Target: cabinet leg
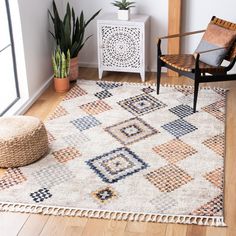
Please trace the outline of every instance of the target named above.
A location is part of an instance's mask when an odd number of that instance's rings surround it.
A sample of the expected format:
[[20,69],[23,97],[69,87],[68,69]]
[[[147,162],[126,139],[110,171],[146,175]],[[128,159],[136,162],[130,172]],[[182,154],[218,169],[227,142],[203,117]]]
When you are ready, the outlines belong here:
[[99,69],[99,78],[101,81],[103,74],[103,70]]
[[140,74],[142,82],[145,82],[145,71],[141,72],[140,73]]

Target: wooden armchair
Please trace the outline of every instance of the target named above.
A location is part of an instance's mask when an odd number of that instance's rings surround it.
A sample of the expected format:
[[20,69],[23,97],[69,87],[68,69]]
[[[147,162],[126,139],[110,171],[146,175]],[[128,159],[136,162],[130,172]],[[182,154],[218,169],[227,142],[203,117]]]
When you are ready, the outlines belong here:
[[[161,74],[161,68],[165,67],[179,73],[179,74],[190,78],[194,80],[194,92],[193,107],[193,111],[196,112],[197,99],[199,87],[200,83],[212,82],[225,81],[236,80],[236,74],[227,74],[233,67],[235,63],[236,59],[236,41],[234,41],[233,45],[225,59],[226,60],[230,61],[229,66],[212,66],[208,64],[201,62],[200,59],[202,54],[216,50],[221,49],[221,48],[203,51],[199,52],[195,55],[191,54],[167,55],[162,55],[161,50],[161,40],[171,38],[188,36],[193,34],[202,33],[206,30],[197,31],[180,34],[171,35],[163,37],[158,39],[157,46],[157,94],[159,94]],[[210,23],[213,23],[224,28],[236,31],[236,24],[223,20],[213,16]]]

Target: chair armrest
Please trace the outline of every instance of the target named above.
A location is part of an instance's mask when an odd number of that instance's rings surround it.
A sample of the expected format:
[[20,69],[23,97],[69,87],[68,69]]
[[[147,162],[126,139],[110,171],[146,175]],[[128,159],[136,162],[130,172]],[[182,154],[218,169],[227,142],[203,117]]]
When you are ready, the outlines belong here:
[[206,31],[207,30],[199,30],[199,31],[185,32],[187,33],[177,34],[169,35],[157,38],[157,42],[158,41],[162,39],[167,39],[171,38],[182,37],[195,34],[202,33]]

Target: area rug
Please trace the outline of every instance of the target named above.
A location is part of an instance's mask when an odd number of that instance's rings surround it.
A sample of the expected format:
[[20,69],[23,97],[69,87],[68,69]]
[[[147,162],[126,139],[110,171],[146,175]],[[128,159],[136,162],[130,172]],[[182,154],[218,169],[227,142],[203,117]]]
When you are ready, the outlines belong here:
[[70,91],[45,123],[50,141],[50,149],[48,155],[36,163],[20,168],[8,169],[0,179],[0,210],[5,211],[11,211],[50,214],[68,216],[81,216],[110,219],[152,222],[179,223],[219,226],[224,226],[223,211],[223,192],[225,129],[225,117],[226,91],[222,89],[200,89],[196,114],[192,110],[193,88],[180,86],[161,86],[160,95],[156,95],[155,86],[144,84],[135,84],[80,80]]

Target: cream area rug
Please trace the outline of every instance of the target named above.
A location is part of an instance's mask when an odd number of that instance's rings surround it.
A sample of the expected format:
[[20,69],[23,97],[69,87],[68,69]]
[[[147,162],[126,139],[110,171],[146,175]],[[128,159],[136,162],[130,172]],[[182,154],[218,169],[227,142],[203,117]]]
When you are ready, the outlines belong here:
[[0,210],[5,211],[11,211],[102,218],[109,219],[192,224],[220,226],[224,226],[223,211],[223,191],[225,131],[225,113],[226,91],[222,89],[201,89],[199,93],[197,112],[192,113],[193,87],[169,86],[162,86],[160,94],[156,95],[155,87],[147,84],[135,84],[79,80],[77,85],[73,87],[46,122],[50,144],[49,154],[37,162],[28,166],[12,169],[8,169],[0,179]]

